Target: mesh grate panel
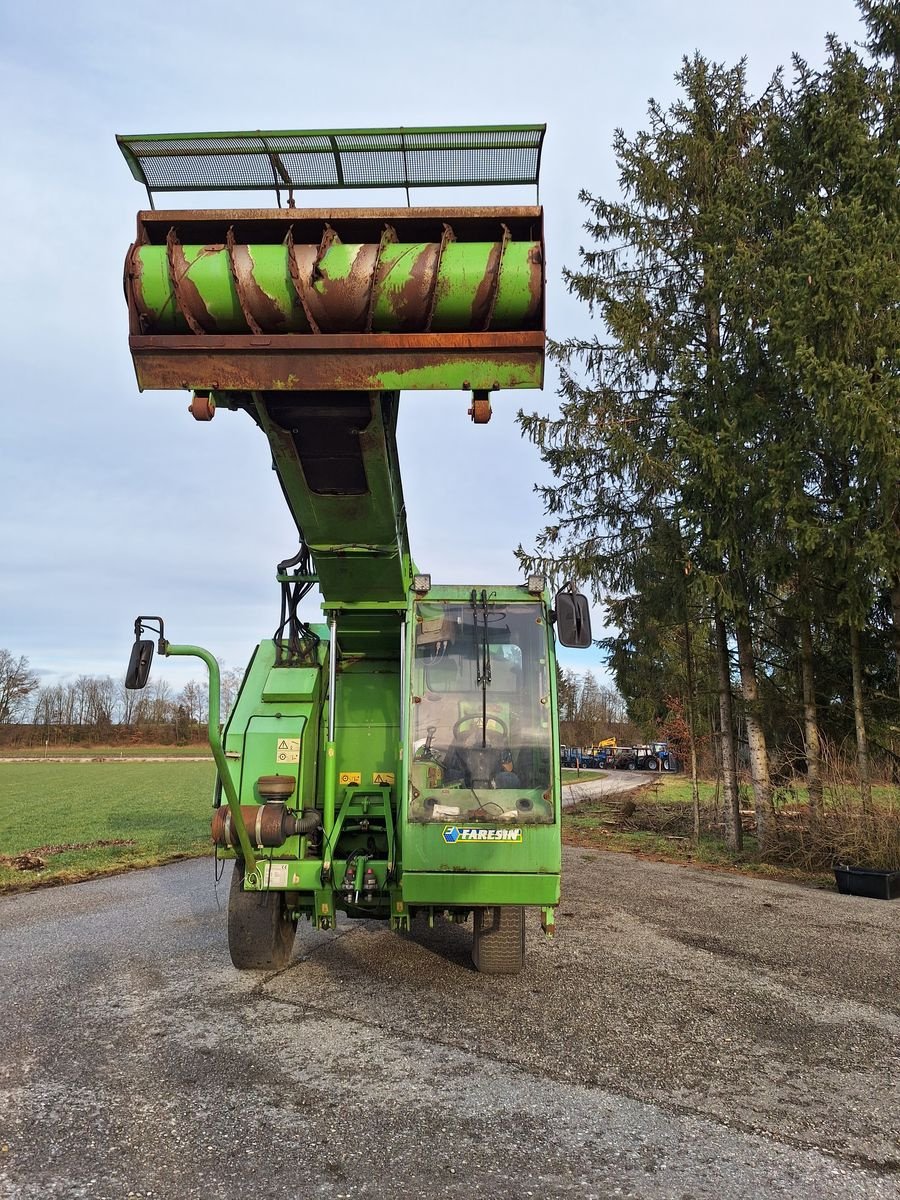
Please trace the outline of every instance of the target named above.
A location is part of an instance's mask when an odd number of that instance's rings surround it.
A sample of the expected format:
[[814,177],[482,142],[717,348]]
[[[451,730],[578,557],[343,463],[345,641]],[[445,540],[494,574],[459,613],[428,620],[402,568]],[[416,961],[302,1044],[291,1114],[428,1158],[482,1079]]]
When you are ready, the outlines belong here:
[[492,127],[223,133],[148,135],[118,135],[117,140],[134,176],[152,193],[157,191],[256,190],[287,189],[431,187],[488,184],[537,184],[545,125]]

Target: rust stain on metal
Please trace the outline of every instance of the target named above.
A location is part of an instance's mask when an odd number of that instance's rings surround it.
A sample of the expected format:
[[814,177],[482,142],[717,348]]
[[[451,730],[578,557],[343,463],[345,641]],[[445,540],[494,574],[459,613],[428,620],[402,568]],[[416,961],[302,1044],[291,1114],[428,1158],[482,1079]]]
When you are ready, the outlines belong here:
[[[436,217],[451,222],[473,219],[539,221],[544,214],[540,205],[482,206],[474,205],[437,210],[433,207],[389,208],[299,209],[204,209],[191,210],[189,215],[192,222],[221,223],[276,221],[286,224],[301,218],[322,223],[367,220],[380,222],[436,221]],[[137,215],[138,228],[153,225],[167,226],[184,222],[187,215],[184,209],[162,210],[140,210]]]
[[124,282],[133,326],[135,317],[142,333],[154,333],[158,320],[174,322],[179,331],[189,327],[185,316],[181,313],[172,283],[171,265],[167,254],[167,277],[169,284],[169,294],[168,299],[161,313],[155,315],[146,300],[143,285],[144,265],[140,252],[144,243],[139,242],[132,245],[126,258],[125,277]]
[[533,319],[541,312],[545,296],[544,259],[541,243],[535,243],[528,252],[527,260],[529,268],[528,285],[531,301],[527,315],[529,319]]
[[[257,848],[281,846],[294,831],[295,815],[287,809],[283,803],[272,802],[258,806],[240,806],[240,813],[251,844]],[[215,810],[211,825],[212,840],[217,845],[230,845],[236,847],[240,844],[230,808],[223,806]]]
[[444,259],[444,252],[449,245],[451,241],[456,241],[456,235],[450,224],[444,224],[443,232],[440,236],[440,245],[437,263],[434,267],[434,287],[432,288],[430,304],[428,304],[428,317],[425,328],[430,332],[434,317],[434,310],[450,289],[450,281],[440,274],[440,266]]
[[[438,267],[439,249],[436,243],[421,248],[411,245],[393,261],[379,282],[379,296],[388,291],[387,302],[398,332],[411,332],[422,327],[426,320]],[[399,288],[389,289],[390,275],[408,269],[407,279]],[[406,262],[412,257],[411,263]]]
[[[236,256],[236,251],[233,227],[229,226],[226,239],[229,267],[242,313],[245,321],[253,333],[258,334],[262,332],[262,327],[255,317],[252,306],[245,295],[248,270],[248,257],[246,247],[239,246],[240,262]],[[249,266],[252,271],[252,262]]]
[[329,276],[327,259],[319,261],[314,286],[310,288],[307,298],[309,306],[322,333],[364,332],[369,307],[372,279],[380,248],[376,245],[367,244],[358,246],[347,275]]
[[[531,334],[531,343],[518,334],[510,335],[506,346],[500,334],[462,335],[468,344],[397,347],[397,341],[435,340],[437,335],[402,335],[398,338],[382,335],[334,337],[314,336],[319,348],[308,347],[313,336],[294,335],[306,343],[307,354],[299,355],[281,346],[290,335],[283,335],[276,346],[249,348],[246,337],[238,349],[230,336],[215,339],[232,345],[212,347],[187,334],[178,339],[188,345],[173,354],[170,337],[165,348],[154,344],[164,339],[132,335],[131,345],[138,381],[142,388],[209,388],[214,380],[217,388],[231,390],[294,390],[298,391],[387,390],[403,387],[402,376],[424,370],[441,371],[443,386],[454,390],[491,389],[501,376],[505,387],[539,387],[544,357],[544,334]],[[471,340],[480,336],[495,343],[472,346]],[[394,341],[393,347],[370,345],[376,341]],[[327,343],[344,342],[342,349]],[[454,360],[461,364],[454,373]]]
[[477,289],[473,305],[472,324],[486,331],[490,328],[499,289],[506,249],[511,239],[510,230],[506,224],[502,224],[502,240],[493,246],[490,252],[484,278]]
[[382,259],[385,247],[390,244],[399,243],[395,228],[386,222],[379,240],[377,254],[372,277],[372,285],[370,290],[368,307],[366,317],[365,332],[371,333],[376,298],[379,293],[382,279]]
[[[170,280],[177,305],[193,333],[201,335],[216,329],[216,324],[194,283],[188,277],[189,265],[186,260],[174,226],[169,231],[166,242]],[[212,247],[206,246],[204,251],[221,250],[222,246]]]
[[473,393],[472,403],[467,412],[474,424],[485,424],[489,422],[492,414],[490,396],[488,392],[483,390]]
[[289,227],[286,242],[288,253],[289,272],[293,287],[310,329],[315,334],[320,333],[320,329],[310,308],[308,298],[309,286],[307,282],[311,276],[315,256],[312,247],[303,245],[297,247],[293,240],[293,227]]
[[[264,339],[282,351],[394,351],[446,350],[450,353],[465,351],[480,352],[507,349],[544,349],[545,334],[538,330],[497,331],[451,333],[405,333],[288,334],[277,335],[277,339]],[[132,335],[130,342],[133,350],[151,349],[176,352],[197,350],[198,344],[195,338],[187,334],[154,334],[150,335]],[[247,334],[217,334],[204,339],[204,347],[245,352],[252,341]]]
[[313,262],[311,274],[311,282],[315,282],[319,277],[319,269],[321,262],[329,248],[334,244],[340,240],[336,232],[327,220],[326,221],[321,239]]
[[435,309],[438,301],[446,291],[449,285],[447,281],[441,282],[440,270],[446,248],[450,243],[455,241],[456,237],[452,227],[449,223],[444,223],[440,242],[434,267],[434,271],[428,304],[427,314],[424,326],[426,333],[431,331]]
[[215,403],[210,395],[208,391],[196,391],[193,396],[190,404],[188,410],[195,420],[201,422],[207,422],[212,420],[215,415]]
[[130,304],[138,315],[138,319],[142,332],[147,332],[152,328],[152,324],[144,297],[142,284],[143,266],[139,255],[140,243],[133,243],[126,258],[124,283],[126,294]]

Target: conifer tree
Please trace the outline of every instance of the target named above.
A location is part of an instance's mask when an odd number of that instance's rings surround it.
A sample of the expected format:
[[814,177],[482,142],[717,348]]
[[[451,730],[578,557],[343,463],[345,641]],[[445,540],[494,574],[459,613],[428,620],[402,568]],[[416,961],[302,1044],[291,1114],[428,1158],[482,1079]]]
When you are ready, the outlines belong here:
[[631,594],[652,530],[665,521],[680,531],[678,552],[657,567],[672,588],[687,575],[732,616],[740,650],[744,718],[749,737],[758,827],[762,842],[769,836],[770,791],[765,740],[758,702],[752,623],[756,569],[749,563],[760,544],[761,513],[768,501],[761,418],[773,386],[752,318],[752,281],[765,250],[766,165],[761,138],[772,111],[769,94],[753,103],[746,92],[744,63],[728,69],[698,56],[684,60],[677,77],[684,95],[667,110],[650,101],[649,129],[630,139],[619,129],[614,144],[623,198],[611,202],[584,192],[591,245],[580,250],[581,267],[565,273],[566,284],[606,326],[604,334],[555,342],[551,349],[561,369],[561,417],[520,416],[523,429],[539,446],[557,481],[541,490],[550,521],[533,555],[520,554],[524,563],[573,572],[593,585],[595,593]]
[[[818,72],[796,57],[794,85],[783,93],[780,133],[770,143],[781,210],[790,213],[777,242],[777,264],[770,273],[769,341],[802,404],[807,472],[800,493],[809,511],[793,528],[803,589],[816,574],[849,641],[858,765],[864,798],[869,798],[869,755],[860,639],[879,591],[900,592],[900,388],[895,357],[900,331],[900,210],[898,206],[897,87],[895,52],[890,67],[829,36],[826,65]],[[887,5],[860,4],[870,29],[870,47],[877,56],[897,26],[896,5],[891,27]],[[811,654],[808,634],[803,658]]]

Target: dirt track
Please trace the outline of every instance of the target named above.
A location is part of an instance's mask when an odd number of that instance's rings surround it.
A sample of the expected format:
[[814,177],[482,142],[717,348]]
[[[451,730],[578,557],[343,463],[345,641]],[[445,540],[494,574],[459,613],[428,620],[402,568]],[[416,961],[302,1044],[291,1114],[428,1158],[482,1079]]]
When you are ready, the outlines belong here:
[[566,783],[563,788],[563,803],[566,808],[580,799],[601,798],[634,790],[656,781],[658,777],[655,773],[645,772],[611,771],[604,773],[603,778],[583,783]]

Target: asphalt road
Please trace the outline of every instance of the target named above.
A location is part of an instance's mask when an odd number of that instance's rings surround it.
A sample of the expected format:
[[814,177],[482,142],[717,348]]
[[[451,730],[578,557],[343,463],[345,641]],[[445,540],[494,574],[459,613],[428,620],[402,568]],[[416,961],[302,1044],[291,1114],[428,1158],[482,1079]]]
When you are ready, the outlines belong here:
[[530,919],[526,969],[520,977],[481,977],[469,968],[469,929],[447,925],[401,938],[372,923],[340,925],[330,936],[299,929],[292,965],[280,974],[234,972],[224,936],[227,875],[215,890],[211,861],[194,861],[0,900],[4,1053],[0,1077],[0,1197],[296,1198],[519,1197],[763,1198],[900,1196],[900,934],[900,905],[569,848],[557,937],[549,943]]

